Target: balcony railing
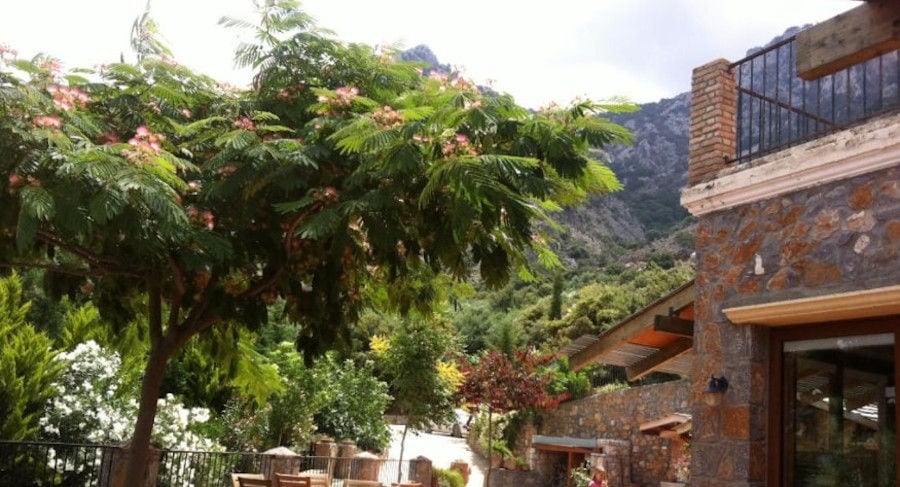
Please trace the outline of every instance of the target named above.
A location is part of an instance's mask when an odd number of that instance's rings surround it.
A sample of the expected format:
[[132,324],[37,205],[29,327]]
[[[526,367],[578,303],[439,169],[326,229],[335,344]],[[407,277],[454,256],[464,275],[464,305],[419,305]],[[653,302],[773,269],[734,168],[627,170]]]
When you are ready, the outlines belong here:
[[736,150],[735,162],[745,162],[842,129],[881,114],[900,109],[900,55],[894,51],[812,81],[805,81],[797,76],[796,61],[796,38],[790,37],[732,64],[738,87]]

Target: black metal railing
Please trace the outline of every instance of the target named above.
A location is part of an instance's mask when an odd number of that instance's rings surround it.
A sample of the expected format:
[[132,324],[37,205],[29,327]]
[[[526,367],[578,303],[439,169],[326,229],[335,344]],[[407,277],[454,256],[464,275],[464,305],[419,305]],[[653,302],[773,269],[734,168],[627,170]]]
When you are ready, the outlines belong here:
[[[203,452],[164,450],[160,452],[157,474],[157,487],[232,487],[231,474],[271,471],[273,462],[281,462],[279,467],[297,471],[327,472],[332,479],[332,486],[341,487],[344,478],[376,480],[385,485],[413,480],[430,486],[430,479],[417,479],[417,464],[421,459],[404,460],[379,459],[373,463],[372,459],[356,457],[347,458],[304,456],[285,458],[261,453]],[[113,455],[120,449],[113,446],[99,445],[0,441],[0,487],[52,486],[71,487],[108,487],[113,471]]]
[[0,441],[0,487],[39,486],[98,486],[109,477],[111,462],[107,461],[115,447],[100,445],[49,443],[28,443]]
[[794,36],[774,44],[732,64],[738,87],[736,150],[735,162],[745,162],[827,134],[884,113],[900,109],[900,55],[894,51],[812,81],[805,81],[797,76],[796,59],[796,40]]

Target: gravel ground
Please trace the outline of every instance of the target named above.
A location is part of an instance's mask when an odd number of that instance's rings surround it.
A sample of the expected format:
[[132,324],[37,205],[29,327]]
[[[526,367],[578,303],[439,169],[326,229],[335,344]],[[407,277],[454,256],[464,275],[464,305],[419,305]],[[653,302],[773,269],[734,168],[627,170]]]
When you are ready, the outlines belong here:
[[[431,460],[434,467],[449,468],[451,463],[456,460],[461,460],[469,464],[471,472],[467,487],[482,487],[485,463],[478,455],[471,451],[464,438],[458,438],[443,434],[419,433],[408,432],[406,439],[403,455],[404,459],[408,459],[422,456]],[[391,425],[392,440],[389,450],[388,458],[397,459],[400,454],[400,441],[402,434],[403,426],[397,425]]]

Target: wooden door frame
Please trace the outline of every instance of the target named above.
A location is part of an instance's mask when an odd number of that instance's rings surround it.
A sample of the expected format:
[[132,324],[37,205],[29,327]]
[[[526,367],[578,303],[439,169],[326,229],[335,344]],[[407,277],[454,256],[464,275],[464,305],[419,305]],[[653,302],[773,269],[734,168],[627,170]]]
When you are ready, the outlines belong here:
[[[900,320],[900,315],[873,319],[866,319],[773,328],[770,336],[769,359],[768,423],[767,434],[768,451],[767,462],[767,487],[785,487],[785,472],[783,461],[784,446],[782,440],[784,436],[784,423],[783,418],[785,405],[790,401],[784,396],[787,392],[784,386],[783,374],[784,366],[783,347],[785,342],[800,340],[893,332],[895,336],[894,345],[894,388],[900,387]],[[900,485],[900,449],[896,446],[900,438],[898,433],[895,437],[895,485]],[[895,400],[895,426],[900,432],[900,405]]]

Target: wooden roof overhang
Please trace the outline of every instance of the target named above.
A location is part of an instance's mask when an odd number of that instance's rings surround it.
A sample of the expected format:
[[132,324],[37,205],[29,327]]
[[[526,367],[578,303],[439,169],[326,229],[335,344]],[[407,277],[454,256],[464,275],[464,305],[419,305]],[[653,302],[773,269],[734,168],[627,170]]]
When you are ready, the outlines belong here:
[[665,438],[671,438],[689,434],[692,427],[692,419],[691,415],[683,413],[673,413],[666,416],[640,424],[639,428],[642,433],[647,434],[656,435]]
[[690,376],[693,356],[693,305],[695,294],[695,286],[693,280],[627,318],[600,335],[584,335],[560,351],[568,356],[573,369],[578,370],[594,363],[601,363],[626,367],[627,380],[632,381],[656,371],[685,376]]
[[575,453],[588,454],[598,452],[599,448],[597,444],[597,440],[573,438],[569,437],[553,437],[538,435],[532,436],[532,447],[539,450],[570,453]]

